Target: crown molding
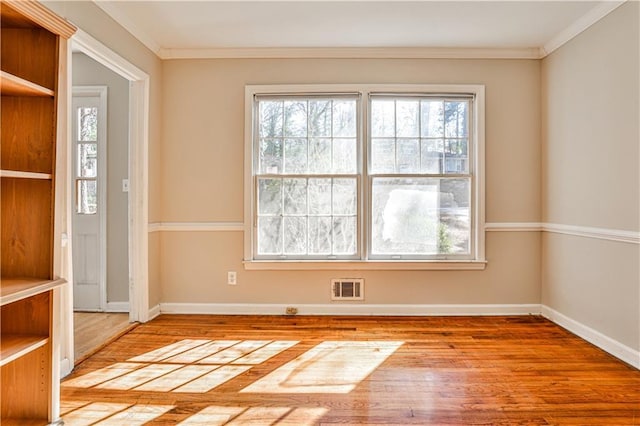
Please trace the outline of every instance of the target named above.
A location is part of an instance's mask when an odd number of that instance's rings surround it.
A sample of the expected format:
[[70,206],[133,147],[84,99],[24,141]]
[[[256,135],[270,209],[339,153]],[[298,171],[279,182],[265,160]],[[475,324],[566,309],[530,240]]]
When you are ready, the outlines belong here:
[[600,3],[588,12],[559,33],[540,48],[540,58],[544,58],[565,44],[590,27],[627,1],[628,0],[613,0],[609,1],[604,1]]
[[163,48],[154,39],[141,29],[118,7],[117,2],[108,2],[93,0],[95,4],[154,53],[162,60],[181,59],[533,59],[543,59],[629,0],[609,0],[603,1],[559,33],[542,46],[523,48],[450,48],[428,47],[347,47],[295,48],[291,47],[279,48],[205,48],[201,49],[185,48]]
[[126,13],[123,13],[117,5],[118,2],[110,2],[93,0],[93,3],[113,19],[121,26],[155,54],[160,57],[159,53],[161,49],[160,45],[150,36],[142,30],[130,19]]
[[219,48],[197,49],[181,49],[161,48],[158,53],[160,59],[285,59],[289,58],[306,59],[540,59],[541,52],[539,48],[444,48],[408,47],[353,48],[344,47],[340,48]]

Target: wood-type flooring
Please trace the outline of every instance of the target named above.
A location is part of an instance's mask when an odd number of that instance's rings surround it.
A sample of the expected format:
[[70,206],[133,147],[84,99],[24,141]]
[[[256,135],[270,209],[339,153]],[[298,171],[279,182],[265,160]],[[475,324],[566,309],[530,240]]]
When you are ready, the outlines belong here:
[[76,364],[81,362],[110,342],[132,328],[137,325],[129,323],[129,313],[123,313],[81,312],[74,312],[74,355]]
[[640,372],[549,321],[537,316],[479,317],[340,317],[163,315],[132,330],[84,361],[61,385],[61,406],[65,425],[271,425],[510,425],[640,425]]

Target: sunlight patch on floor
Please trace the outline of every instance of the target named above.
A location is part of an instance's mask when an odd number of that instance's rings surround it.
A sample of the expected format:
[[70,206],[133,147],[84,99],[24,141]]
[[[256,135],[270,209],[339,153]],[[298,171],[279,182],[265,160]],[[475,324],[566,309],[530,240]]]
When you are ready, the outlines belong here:
[[115,390],[127,390],[132,389],[144,383],[162,376],[181,367],[179,364],[151,364],[122,376],[98,385],[97,388]]
[[61,416],[63,416],[68,413],[72,411],[82,407],[90,404],[92,402],[88,401],[79,401],[61,400],[60,405],[60,412]]
[[352,390],[401,346],[404,342],[382,341],[325,341],[240,391],[244,393],[347,393]]
[[221,341],[210,341],[210,342],[164,360],[164,362],[174,363],[191,364],[229,347],[236,344],[240,343],[240,340],[223,340]]
[[69,387],[89,388],[119,377],[145,366],[147,364],[132,363],[125,362],[121,363],[117,363],[112,365],[92,372],[79,377],[64,381],[60,386]]
[[[228,341],[191,340],[186,339],[131,358],[128,362],[118,363],[64,382],[63,386],[70,387],[161,392],[192,393],[206,393],[251,369],[253,365],[258,365],[296,345],[299,341],[264,341],[260,340]],[[241,390],[245,393],[348,393],[371,373],[401,346],[404,342],[366,341],[325,341]],[[168,362],[170,360],[192,360],[191,364]],[[141,360],[156,360],[149,365]]]
[[129,359],[130,362],[158,362],[184,352],[195,347],[197,347],[210,342],[209,340],[199,340],[185,339],[180,341],[143,354]]
[[172,405],[135,405],[120,403],[90,403],[63,414],[63,421],[66,426],[86,426],[90,425],[111,426],[123,426],[121,425],[134,426],[143,425],[176,407]]
[[250,366],[223,366],[201,377],[183,385],[172,391],[174,392],[183,393],[204,393],[209,391],[245,372],[251,368]]
[[310,426],[318,424],[320,419],[330,410],[327,408],[295,408],[283,419],[274,424],[280,425],[297,426]]
[[235,407],[209,406],[178,424],[181,426],[207,426],[230,425],[236,426],[243,425],[252,425],[259,426],[270,425],[309,426],[317,424],[321,417],[327,413],[329,409],[323,408],[298,408],[292,409],[288,407],[253,407],[249,408]]
[[208,373],[217,368],[217,366],[186,366],[186,367],[176,370],[156,379],[138,386],[135,390],[144,391],[169,392]]
[[[300,341],[226,340],[213,341],[185,339],[115,364],[63,382],[62,386],[68,387],[126,391],[192,393],[207,393],[257,366],[297,345]],[[404,343],[396,341],[324,341],[244,388],[239,392],[268,394],[281,393],[348,393],[364,380]],[[181,425],[276,425],[309,426],[317,424],[329,408],[276,406],[264,407],[210,406],[182,420]],[[110,426],[118,425],[137,426],[158,419],[175,407],[171,405],[148,405],[142,404],[77,401],[63,403],[61,407],[65,424],[73,426],[95,425]]]
[[81,426],[88,425],[92,425],[113,415],[130,407],[132,404],[122,403],[101,403],[95,402],[66,414],[63,419],[65,425]]
[[126,362],[117,363],[63,382],[63,387],[92,388],[114,390],[130,390],[159,392],[200,393],[208,392],[226,382],[296,345],[300,341],[224,340],[215,341],[186,339],[131,358]]
[[233,418],[237,416],[245,410],[243,407],[227,407],[209,406],[178,424],[180,426],[209,426],[224,425]]
[[262,341],[246,340],[203,359],[197,362],[200,364],[227,364],[239,359],[252,352],[270,343],[270,341]]
[[297,341],[275,341],[257,350],[246,355],[239,359],[234,360],[231,364],[256,365],[261,364],[276,355],[292,347],[298,343]]
[[[96,424],[100,426],[141,426],[154,419],[173,409],[174,405],[135,405],[119,412],[108,418]],[[72,424],[65,421],[65,425],[70,425]]]

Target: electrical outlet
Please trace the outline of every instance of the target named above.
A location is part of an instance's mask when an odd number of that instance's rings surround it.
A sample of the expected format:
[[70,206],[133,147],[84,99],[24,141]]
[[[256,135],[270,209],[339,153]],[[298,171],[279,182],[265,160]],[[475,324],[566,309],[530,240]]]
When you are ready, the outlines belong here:
[[295,307],[286,307],[285,313],[288,315],[296,315],[298,313],[298,309]]
[[228,273],[228,277],[227,281],[228,285],[236,285],[237,283],[237,275],[235,271],[229,271]]

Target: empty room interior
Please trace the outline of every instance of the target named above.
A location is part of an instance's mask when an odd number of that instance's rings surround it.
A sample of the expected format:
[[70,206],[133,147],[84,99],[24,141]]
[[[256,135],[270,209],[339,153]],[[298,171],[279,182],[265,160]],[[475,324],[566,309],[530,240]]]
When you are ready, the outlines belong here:
[[2,0],[1,307],[0,423],[24,425],[329,425],[333,424],[640,425],[640,1],[622,1],[26,1]]

